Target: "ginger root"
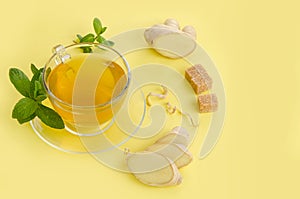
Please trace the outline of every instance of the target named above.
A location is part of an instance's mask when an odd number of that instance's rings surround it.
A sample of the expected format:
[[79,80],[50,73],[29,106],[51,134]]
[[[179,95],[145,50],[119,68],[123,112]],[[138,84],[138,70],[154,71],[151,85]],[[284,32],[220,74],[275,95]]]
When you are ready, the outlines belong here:
[[157,143],[150,146],[146,149],[146,151],[150,151],[158,153],[168,158],[174,162],[178,169],[183,167],[189,164],[192,160],[193,159],[191,154],[185,146],[183,145],[172,143],[167,144],[165,143]]
[[164,56],[171,58],[181,58],[186,56],[190,54],[195,50],[196,46],[196,33],[195,29],[191,26],[185,26],[181,31],[178,21],[174,19],[168,19],[162,24],[157,24],[145,30],[144,35],[145,39],[149,45],[159,53]]
[[[152,186],[164,187],[165,186],[177,185],[182,182],[182,178],[176,165],[168,158],[158,153],[153,152],[149,153],[135,153],[128,155],[126,159],[127,161],[128,168],[140,182]],[[161,165],[166,165],[162,168]],[[156,165],[159,168],[155,168]]]
[[180,29],[180,27],[178,21],[175,19],[170,18],[168,19],[164,22],[165,25],[175,27],[173,28]]
[[177,185],[182,182],[182,177],[178,169],[189,164],[193,160],[192,155],[187,149],[189,133],[182,127],[175,127],[167,134],[161,138],[156,141],[153,145],[147,147],[145,151],[134,153],[130,153],[128,149],[125,150],[125,157],[126,163],[130,172],[141,182],[147,185],[160,187]]
[[174,128],[171,131],[164,136],[159,139],[155,142],[155,144],[158,143],[170,144],[171,143],[182,145],[186,147],[188,147],[189,142],[190,140],[188,132],[183,128],[179,126]]

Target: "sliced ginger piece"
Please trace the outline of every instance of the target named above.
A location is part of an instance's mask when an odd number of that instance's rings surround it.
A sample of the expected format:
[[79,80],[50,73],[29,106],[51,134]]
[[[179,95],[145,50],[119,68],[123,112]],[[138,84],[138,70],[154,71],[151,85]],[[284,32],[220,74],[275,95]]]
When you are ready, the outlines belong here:
[[178,168],[178,169],[183,167],[187,165],[192,162],[193,158],[192,155],[185,146],[179,144],[171,143],[166,144],[164,143],[155,143],[147,148],[146,151],[150,151],[158,153],[168,158],[173,161]]
[[180,184],[182,180],[181,174],[179,173],[178,169],[174,163],[168,158],[160,154],[153,152],[143,152],[139,153],[133,153],[127,155],[126,160],[128,168],[138,180],[147,185],[160,187],[176,185]]
[[168,133],[164,136],[157,140],[156,143],[173,143],[182,145],[186,147],[188,146],[189,142],[189,136],[188,132],[182,127],[178,126],[174,128]]
[[174,127],[171,131],[171,132],[179,134],[184,136],[188,138],[186,139],[189,139],[189,135],[188,131],[184,128],[180,126],[178,126]]
[[172,143],[180,144],[186,146],[188,146],[189,142],[188,138],[182,135],[175,133],[169,133],[167,134],[156,141],[155,143],[163,143],[167,144]]

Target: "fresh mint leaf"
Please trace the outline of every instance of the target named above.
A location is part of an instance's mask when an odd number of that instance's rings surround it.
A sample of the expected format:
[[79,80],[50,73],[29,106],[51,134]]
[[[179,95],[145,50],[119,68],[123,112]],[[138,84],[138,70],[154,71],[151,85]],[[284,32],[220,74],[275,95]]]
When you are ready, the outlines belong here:
[[[43,73],[41,72],[39,79],[39,81],[40,85],[41,85],[39,94],[46,94],[47,93],[45,87],[44,88],[43,77]],[[46,71],[46,78],[48,78],[49,73],[50,75],[51,70],[50,68],[48,68]],[[49,71],[48,69],[49,69],[50,69]]]
[[59,129],[63,129],[64,127],[64,123],[61,117],[53,110],[41,104],[38,104],[38,108],[36,110],[36,115],[40,118],[42,122],[49,126],[53,128]]
[[[12,113],[12,118],[17,119],[20,124],[27,122],[33,119],[37,116],[47,125],[54,128],[64,128],[64,123],[61,117],[53,110],[41,104],[41,102],[47,98],[47,94],[43,82],[43,74],[44,68],[38,69],[35,65],[31,64],[31,70],[34,74],[30,81],[26,75],[20,70],[15,68],[11,68],[9,72],[9,77],[11,81],[16,88],[21,94],[26,97],[18,101],[14,107]],[[49,67],[45,72],[45,78],[50,74],[51,70]]]
[[[46,91],[43,85],[42,74],[43,76],[42,70],[43,72],[43,68],[41,68],[35,73],[30,82],[30,98],[31,98],[40,102],[41,102],[43,98],[44,100],[44,96],[46,96]],[[38,97],[41,95],[42,95],[42,97]]]
[[101,34],[102,30],[102,26],[101,22],[98,18],[94,18],[93,23],[94,30],[96,34],[97,35]]
[[43,94],[39,95],[34,99],[38,102],[41,102],[47,98],[47,95]]
[[34,114],[38,107],[38,103],[34,100],[27,97],[25,98],[23,98],[20,100],[18,102],[14,107],[13,111],[12,112],[12,118],[17,119],[19,122],[21,124],[28,121],[28,119],[32,118]]
[[105,40],[105,38],[99,35],[96,40],[100,43],[103,43]]
[[80,40],[81,44],[83,42],[94,42],[95,38],[94,34],[90,33],[86,35]]
[[[107,46],[112,46],[115,44],[111,41],[107,40],[102,36],[101,36],[107,29],[107,27],[103,27],[101,22],[98,18],[94,18],[93,23],[94,30],[96,34],[97,35],[95,35],[91,33],[88,34],[83,37],[81,35],[77,34],[77,39],[73,42],[76,43],[93,42],[94,42],[106,45]],[[91,47],[80,47],[83,51],[85,53],[90,53],[93,51]]]
[[9,76],[10,80],[16,89],[25,97],[29,97],[30,89],[30,82],[27,76],[20,70],[16,68],[11,68],[9,71]]
[[107,28],[108,27],[102,27],[102,29],[100,33],[101,34],[105,32]]
[[35,65],[33,64],[31,64],[31,70],[33,74],[35,74],[39,71]]
[[76,35],[79,40],[80,41],[83,37],[79,34]]
[[83,51],[85,53],[91,53],[92,51],[93,50],[89,47],[80,47]]
[[38,95],[43,94],[42,92],[41,94],[42,88],[42,86],[40,82],[38,81],[34,81],[34,88],[33,95],[34,99],[36,99]]
[[26,118],[22,118],[21,120],[21,118],[17,118],[17,121],[21,124],[25,123],[30,121],[36,117],[36,115],[34,112],[33,114]]

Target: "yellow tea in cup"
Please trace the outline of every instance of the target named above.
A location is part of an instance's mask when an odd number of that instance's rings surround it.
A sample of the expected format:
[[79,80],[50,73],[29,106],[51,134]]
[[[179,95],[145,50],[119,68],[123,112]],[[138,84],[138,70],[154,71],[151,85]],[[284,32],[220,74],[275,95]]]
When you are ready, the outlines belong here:
[[66,125],[67,130],[73,133],[83,135],[94,134],[103,130],[104,126],[112,120],[114,114],[116,114],[121,105],[125,95],[129,80],[126,68],[120,66],[117,61],[112,61],[103,57],[98,53],[80,53],[71,56],[71,58],[53,67],[50,73],[47,77],[46,86],[51,94],[49,98],[54,108],[62,117]]

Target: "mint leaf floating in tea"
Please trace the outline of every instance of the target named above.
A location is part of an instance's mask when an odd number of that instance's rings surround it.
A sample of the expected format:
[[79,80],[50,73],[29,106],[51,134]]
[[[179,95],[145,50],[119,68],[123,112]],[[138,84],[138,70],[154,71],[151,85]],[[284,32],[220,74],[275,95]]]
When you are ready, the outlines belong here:
[[[64,128],[64,123],[61,117],[53,110],[41,104],[43,100],[44,101],[47,97],[46,91],[43,85],[42,77],[43,75],[43,68],[39,69],[33,64],[31,64],[31,70],[33,74],[31,80],[20,70],[16,68],[11,68],[9,71],[9,76],[10,80],[15,87],[25,98],[20,99],[14,107],[12,113],[12,118],[16,119],[21,124],[28,122],[33,119],[37,116],[47,125],[53,128],[61,129]],[[48,70],[46,72],[46,77],[52,71]]]
[[[102,35],[105,31],[106,31],[107,27],[103,27],[101,22],[98,18],[94,18],[93,22],[93,26],[95,34],[91,33],[89,33],[84,36],[83,36],[79,34],[76,35],[77,39],[73,42],[78,43],[82,43],[89,42],[93,43],[93,42],[101,44],[108,46],[113,46],[114,44],[114,42],[105,39]],[[92,48],[88,47],[80,47],[83,51],[85,53],[90,53],[92,52]]]

